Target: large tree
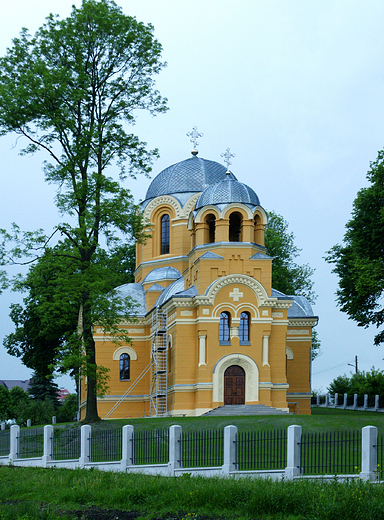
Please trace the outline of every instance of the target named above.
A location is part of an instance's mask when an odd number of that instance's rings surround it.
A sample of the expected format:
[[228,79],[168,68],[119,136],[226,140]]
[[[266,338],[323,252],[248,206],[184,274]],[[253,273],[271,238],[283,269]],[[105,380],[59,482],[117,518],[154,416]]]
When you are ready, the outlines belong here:
[[[296,259],[299,255],[301,250],[295,244],[295,237],[293,233],[289,231],[289,224],[282,216],[271,210],[268,214],[268,222],[265,234],[265,245],[269,255],[273,256],[272,269],[272,282],[273,288],[282,292],[288,295],[299,295],[304,296],[313,304],[317,298],[313,288],[313,282],[311,278],[315,270],[307,264],[300,264],[296,263]],[[320,341],[318,337],[317,331],[313,330],[312,335],[312,346],[311,355],[313,361],[320,353]]]
[[[55,371],[60,373],[70,370],[73,375],[77,376],[81,362],[79,355],[78,323],[81,294],[79,281],[81,277],[77,263],[73,261],[74,251],[68,241],[53,248],[46,249],[44,253],[30,268],[26,276],[15,279],[13,289],[26,293],[21,304],[12,304],[10,316],[15,326],[15,331],[6,336],[3,343],[9,354],[20,358],[27,367],[33,369],[38,377],[51,379]],[[110,311],[109,300],[111,292],[115,287],[133,281],[133,273],[135,261],[134,244],[127,242],[108,252],[103,250],[94,255],[92,269],[96,271],[93,280],[94,293],[99,294],[99,308],[102,295],[104,297],[105,314]],[[99,320],[104,319],[99,315]]]
[[[70,17],[62,20],[51,14],[33,37],[24,29],[0,62],[0,130],[2,134],[13,132],[25,138],[28,144],[22,153],[33,153],[41,149],[47,153],[48,160],[45,164],[46,181],[59,186],[56,198],[57,207],[66,219],[53,229],[72,244],[73,254],[69,254],[77,268],[80,296],[81,340],[85,354],[85,373],[87,380],[87,421],[97,420],[95,344],[92,335],[92,327],[99,314],[93,310],[100,300],[94,285],[97,268],[94,259],[102,245],[116,247],[116,233],[123,237],[131,231],[127,217],[132,205],[130,194],[121,182],[129,175],[150,172],[152,159],[158,151],[147,151],[146,145],[127,129],[135,123],[137,111],[143,109],[155,114],[166,110],[165,101],[154,87],[154,77],[164,65],[161,61],[161,46],[153,35],[153,26],[147,26],[124,14],[112,0],[83,0],[80,8],[73,7]],[[21,234],[16,226],[13,234],[4,232],[1,250],[3,261],[19,259],[25,254],[32,254],[47,245],[48,239],[42,232]],[[10,252],[6,249],[13,239],[17,246]],[[119,176],[111,177],[110,168],[119,172]]]
[[[370,170],[366,173],[370,185],[360,190],[354,201],[351,219],[347,223],[344,238],[344,244],[337,244],[329,251],[326,260],[335,266],[333,270],[339,277],[339,288],[336,294],[338,304],[343,312],[347,313],[348,317],[356,321],[359,326],[366,327],[373,324],[378,328],[382,327],[384,320],[383,296],[384,290],[384,151],[380,151],[376,160],[370,164]],[[384,341],[384,330],[380,330],[373,340],[377,346]]]
[[289,231],[289,224],[282,216],[271,210],[268,214],[268,222],[265,234],[265,245],[269,255],[273,257],[272,270],[272,284],[274,288],[288,295],[300,295],[304,296],[312,303],[314,303],[316,296],[313,289],[313,282],[311,278],[315,270],[307,264],[297,264],[295,260],[299,255],[301,250],[295,244],[295,237],[293,233]]

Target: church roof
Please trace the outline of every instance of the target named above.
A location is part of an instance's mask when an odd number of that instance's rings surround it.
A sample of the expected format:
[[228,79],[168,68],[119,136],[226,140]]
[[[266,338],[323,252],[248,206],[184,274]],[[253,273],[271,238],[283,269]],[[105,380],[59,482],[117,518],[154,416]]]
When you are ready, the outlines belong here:
[[313,317],[314,317],[312,307],[310,303],[306,297],[302,296],[290,295],[286,295],[280,291],[272,288],[271,295],[272,297],[276,297],[280,299],[289,299],[293,300],[293,304],[288,310],[288,318]]
[[170,266],[156,268],[149,272],[147,276],[144,278],[143,283],[146,283],[165,279],[170,280],[175,280],[181,277],[181,273],[176,269]]
[[156,307],[160,307],[162,305],[172,297],[174,296],[187,297],[192,297],[197,295],[197,291],[194,285],[186,290],[184,289],[185,283],[184,277],[181,277],[165,289],[159,297],[156,302]]
[[[214,161],[204,159],[194,155],[190,158],[177,163],[166,168],[155,177],[148,188],[143,204],[154,198],[163,195],[167,195],[187,192],[191,194],[201,192],[207,187],[220,181],[226,178],[226,168],[221,164]],[[236,179],[235,175],[231,174],[231,179]]]
[[136,305],[134,315],[139,316],[145,316],[147,311],[146,306],[146,302],[144,289],[141,283],[129,283],[120,286],[115,289],[117,296],[124,298],[129,297],[133,300]]
[[200,196],[196,204],[195,209],[196,210],[208,205],[228,204],[235,203],[241,203],[256,206],[260,205],[259,199],[255,192],[248,186],[227,175],[227,177],[223,180],[206,188]]

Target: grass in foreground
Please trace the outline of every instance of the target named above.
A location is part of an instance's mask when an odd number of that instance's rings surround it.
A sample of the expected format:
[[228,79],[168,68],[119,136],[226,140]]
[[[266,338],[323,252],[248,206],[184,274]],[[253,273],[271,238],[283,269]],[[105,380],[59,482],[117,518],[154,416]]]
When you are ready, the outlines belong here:
[[379,520],[383,519],[384,489],[382,485],[353,481],[342,483],[335,480],[330,482],[301,480],[293,481],[216,479],[196,478],[187,475],[177,478],[171,478],[103,472],[91,470],[76,470],[0,467],[0,516],[1,520],[22,519],[67,519],[82,518],[103,520],[116,519],[206,520],[219,519],[266,519],[297,520],[301,519],[334,520]]

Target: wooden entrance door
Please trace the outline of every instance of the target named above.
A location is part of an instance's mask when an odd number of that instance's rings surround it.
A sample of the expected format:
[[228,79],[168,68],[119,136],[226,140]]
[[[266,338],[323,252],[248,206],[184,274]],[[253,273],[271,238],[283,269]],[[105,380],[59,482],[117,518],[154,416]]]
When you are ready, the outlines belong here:
[[239,366],[235,365],[227,368],[224,374],[224,405],[238,405],[245,404],[245,371]]

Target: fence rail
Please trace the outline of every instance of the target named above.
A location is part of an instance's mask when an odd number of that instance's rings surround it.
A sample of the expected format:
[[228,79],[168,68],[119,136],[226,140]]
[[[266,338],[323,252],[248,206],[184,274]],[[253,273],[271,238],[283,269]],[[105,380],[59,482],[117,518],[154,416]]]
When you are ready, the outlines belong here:
[[44,428],[36,428],[30,430],[24,429],[20,431],[20,454],[21,458],[42,457],[43,455],[43,450]]
[[169,430],[165,429],[159,429],[152,431],[139,431],[134,433],[134,444],[133,457],[134,463],[138,465],[153,464],[165,464],[168,462],[169,452]]
[[53,453],[52,455],[55,460],[63,460],[78,459],[80,456],[80,439],[81,431],[79,426],[71,428],[57,428],[54,433],[53,440]]
[[223,463],[223,454],[224,432],[216,430],[203,430],[203,431],[183,433],[182,442],[182,451],[181,449],[183,463],[188,467],[198,467],[221,466]]
[[48,467],[55,465],[73,468],[80,467],[96,467],[104,470],[137,471],[176,476],[186,472],[198,475],[270,475],[276,478],[293,478],[302,476],[329,475],[351,475],[370,480],[381,479],[384,466],[384,436],[379,437],[377,427],[367,426],[361,430],[331,432],[303,433],[301,426],[293,425],[286,430],[255,432],[238,432],[236,426],[228,426],[221,430],[206,430],[195,432],[183,432],[180,426],[171,426],[170,430],[135,431],[132,425],[124,426],[122,430],[112,428],[100,429],[85,425],[80,428],[56,429],[51,425],[27,431],[14,424],[9,432],[0,433],[0,464],[29,465]]
[[361,436],[358,430],[350,431],[319,432],[307,433],[303,433],[301,443],[301,464],[303,468],[303,473],[307,475],[326,474],[353,474],[358,472],[361,465]]
[[236,442],[237,452],[237,462],[240,470],[251,470],[282,469],[285,467],[287,458],[287,434],[286,430],[277,430],[273,431],[249,432],[242,432],[238,433]]
[[93,462],[121,460],[122,456],[122,429],[97,429],[92,432],[90,451],[91,456],[90,457]]
[[4,431],[0,431],[0,456],[6,456],[9,454],[10,442],[10,430],[2,430]]

